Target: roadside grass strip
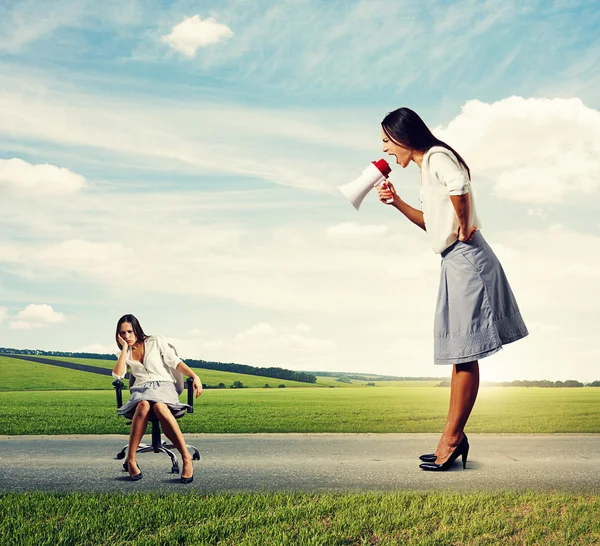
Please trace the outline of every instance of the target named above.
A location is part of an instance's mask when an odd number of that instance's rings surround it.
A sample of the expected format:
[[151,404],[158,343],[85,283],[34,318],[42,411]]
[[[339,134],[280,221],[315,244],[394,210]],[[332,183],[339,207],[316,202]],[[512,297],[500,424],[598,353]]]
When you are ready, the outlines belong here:
[[0,494],[0,542],[3,546],[88,545],[94,544],[127,545],[273,545],[315,546],[320,545],[418,545],[427,546],[540,545],[567,546],[600,544],[600,500],[597,495],[583,494],[512,492],[456,494],[448,492],[408,492],[355,494],[252,493],[203,495],[193,492],[182,494],[134,493],[129,494],[41,493]]

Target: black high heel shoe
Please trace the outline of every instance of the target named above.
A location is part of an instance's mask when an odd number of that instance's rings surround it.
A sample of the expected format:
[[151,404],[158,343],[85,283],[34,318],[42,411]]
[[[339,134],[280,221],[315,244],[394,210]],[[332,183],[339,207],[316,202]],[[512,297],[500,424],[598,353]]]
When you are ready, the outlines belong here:
[[[136,461],[136,465],[139,470],[140,470],[139,474],[133,476],[129,475],[129,480],[132,481],[137,481],[141,480],[143,476],[142,473],[141,469]],[[127,462],[127,471],[129,471],[129,465]]]
[[444,471],[448,470],[459,456],[462,456],[463,469],[465,469],[469,450],[469,443],[465,434],[462,440],[454,450],[450,456],[443,464],[439,464],[427,462],[419,465],[422,470],[431,471]]
[[[424,454],[419,456],[419,459],[424,462],[431,462],[435,463],[437,457],[435,453],[430,453],[428,454]],[[464,434],[465,439],[466,438],[466,434]],[[467,441],[468,443],[468,438]]]
[[192,473],[192,476],[185,478],[182,476],[180,479],[181,483],[186,484],[192,483],[193,481],[194,476]]

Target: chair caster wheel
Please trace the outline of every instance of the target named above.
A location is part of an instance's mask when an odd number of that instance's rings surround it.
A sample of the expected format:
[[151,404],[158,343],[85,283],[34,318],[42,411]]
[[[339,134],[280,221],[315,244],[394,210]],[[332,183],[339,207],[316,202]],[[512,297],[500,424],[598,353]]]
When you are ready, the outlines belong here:
[[179,471],[179,467],[177,466],[173,466],[171,472],[172,473],[177,473],[178,475]]
[[200,460],[200,454],[198,453],[194,453],[193,458],[192,456],[193,460]]
[[120,452],[116,455],[116,459],[124,459],[125,457],[125,453],[121,452]]

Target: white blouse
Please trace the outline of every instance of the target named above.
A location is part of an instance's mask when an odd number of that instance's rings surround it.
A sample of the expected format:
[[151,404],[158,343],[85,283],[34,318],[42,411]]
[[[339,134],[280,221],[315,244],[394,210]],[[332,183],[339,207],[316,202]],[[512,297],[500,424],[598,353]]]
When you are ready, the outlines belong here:
[[441,253],[458,239],[459,224],[457,215],[449,196],[470,193],[470,225],[480,228],[481,223],[477,215],[474,197],[470,181],[466,170],[451,151],[441,146],[433,146],[424,155],[421,173],[421,186],[420,197],[425,224],[434,252]]
[[[155,381],[176,382],[174,376],[175,369],[182,360],[177,355],[175,351],[162,336],[156,335],[150,335],[144,342],[144,354],[143,363],[131,358],[131,347],[127,348],[126,367],[136,379],[136,385],[150,381]],[[124,376],[119,376],[113,372],[112,376],[121,380]],[[121,353],[114,353],[119,357]]]

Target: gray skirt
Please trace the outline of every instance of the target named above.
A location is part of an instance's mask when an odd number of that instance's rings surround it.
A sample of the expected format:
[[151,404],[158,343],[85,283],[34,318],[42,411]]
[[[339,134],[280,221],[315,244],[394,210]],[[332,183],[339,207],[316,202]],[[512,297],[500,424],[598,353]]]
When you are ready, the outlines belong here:
[[434,364],[458,364],[474,361],[490,355],[500,350],[502,346],[527,336],[528,332],[522,318],[516,301],[500,262],[481,234],[478,230],[470,243],[457,241],[442,253],[440,281],[434,323]]
[[132,419],[139,401],[145,400],[149,402],[160,402],[165,403],[176,417],[179,417],[191,408],[191,406],[181,403],[173,382],[165,381],[151,381],[140,384],[136,384],[131,388],[129,400],[117,410],[117,413],[124,416],[129,419]]

